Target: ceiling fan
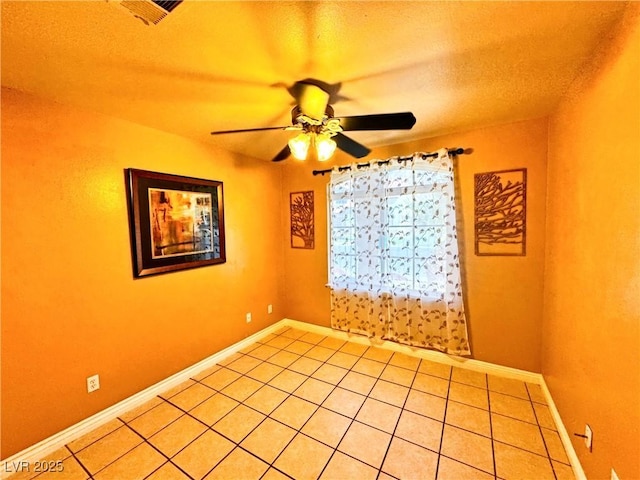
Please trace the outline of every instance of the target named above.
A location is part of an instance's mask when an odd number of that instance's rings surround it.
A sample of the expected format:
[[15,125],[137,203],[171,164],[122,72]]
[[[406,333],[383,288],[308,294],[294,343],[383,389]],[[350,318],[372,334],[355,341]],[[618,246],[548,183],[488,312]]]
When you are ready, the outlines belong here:
[[357,158],[365,157],[371,150],[341,132],[349,131],[411,129],[417,120],[411,112],[406,112],[335,117],[333,108],[329,103],[340,98],[337,94],[340,84],[333,85],[314,79],[305,79],[295,83],[287,90],[297,101],[291,112],[293,125],[284,126],[216,131],[210,132],[213,135],[272,130],[283,130],[299,132],[271,161],[277,162],[284,160],[291,155],[303,161],[312,147],[320,161],[327,160],[334,152],[336,147]]

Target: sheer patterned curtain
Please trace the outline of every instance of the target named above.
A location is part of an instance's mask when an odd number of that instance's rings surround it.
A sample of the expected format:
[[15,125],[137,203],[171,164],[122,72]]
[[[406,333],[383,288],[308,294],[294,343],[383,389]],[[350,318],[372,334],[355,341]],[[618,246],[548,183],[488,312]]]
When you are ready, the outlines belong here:
[[331,323],[333,328],[460,355],[470,354],[461,287],[454,199],[453,165],[446,149],[441,149],[435,158],[427,158],[418,153],[409,161],[400,162],[394,158],[383,164],[372,162],[370,167],[361,169],[355,165],[349,170],[332,170],[329,188],[330,247],[329,270],[331,293]]

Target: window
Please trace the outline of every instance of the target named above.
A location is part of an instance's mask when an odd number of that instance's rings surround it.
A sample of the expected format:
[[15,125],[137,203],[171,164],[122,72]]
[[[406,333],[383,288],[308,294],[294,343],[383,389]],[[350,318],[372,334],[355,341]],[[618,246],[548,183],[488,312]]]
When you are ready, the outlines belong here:
[[457,243],[454,196],[453,163],[445,148],[434,154],[416,154],[405,162],[395,158],[373,164],[365,170],[354,164],[348,171],[333,169],[329,189],[329,271],[331,291],[331,326],[336,329],[465,356],[470,353],[463,302]]
[[357,291],[376,291],[407,294],[411,296],[442,298],[445,288],[445,246],[446,234],[444,208],[449,177],[446,173],[422,161],[423,165],[406,168],[401,167],[381,169],[374,166],[364,171],[344,173],[329,185],[329,207],[330,235],[329,272],[331,287]]

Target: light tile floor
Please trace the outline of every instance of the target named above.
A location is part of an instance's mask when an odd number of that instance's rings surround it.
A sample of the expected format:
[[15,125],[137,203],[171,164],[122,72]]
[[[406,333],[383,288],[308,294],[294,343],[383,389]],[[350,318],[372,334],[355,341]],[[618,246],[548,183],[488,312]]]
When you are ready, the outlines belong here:
[[[63,460],[64,472],[39,474],[37,480],[56,479],[172,480],[177,479],[273,480],[286,479],[386,480],[393,479],[473,479],[562,480],[575,478],[540,386],[433,362],[391,351],[286,327],[235,354],[179,386],[77,440],[50,456],[51,461]],[[34,478],[28,474],[16,474],[11,479]]]

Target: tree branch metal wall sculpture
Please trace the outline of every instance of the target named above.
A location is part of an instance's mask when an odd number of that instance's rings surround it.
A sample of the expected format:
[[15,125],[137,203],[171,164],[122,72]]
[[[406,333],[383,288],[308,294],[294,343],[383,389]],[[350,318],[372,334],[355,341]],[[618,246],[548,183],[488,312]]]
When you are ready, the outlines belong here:
[[314,191],[306,191],[304,192],[295,192],[290,194],[291,232],[291,247],[294,248],[314,249]]
[[526,168],[475,174],[475,255],[526,255]]

